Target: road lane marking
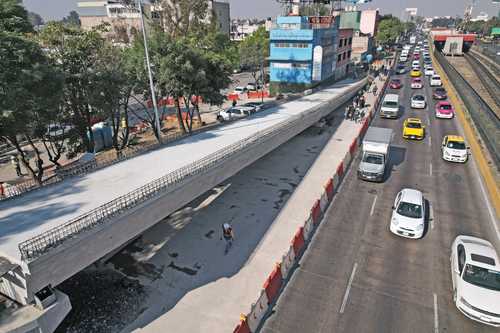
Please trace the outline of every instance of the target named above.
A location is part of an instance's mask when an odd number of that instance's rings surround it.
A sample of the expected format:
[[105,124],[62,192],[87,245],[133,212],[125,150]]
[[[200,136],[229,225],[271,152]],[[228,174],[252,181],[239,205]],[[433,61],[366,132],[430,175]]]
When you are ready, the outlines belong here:
[[434,300],[434,333],[439,333],[439,324],[438,311],[437,296],[434,292],[433,296]]
[[432,167],[432,163],[430,163],[429,168],[429,173],[431,177],[433,173]]
[[434,217],[433,208],[431,204],[430,203],[429,201],[429,220],[432,231],[434,228]]
[[432,139],[430,135],[429,138],[428,142],[429,146],[432,146]]
[[348,283],[346,291],[344,295],[344,296],[339,313],[341,314],[344,312],[348,299],[350,291],[354,277],[355,274],[357,269],[357,263],[355,263]]
[[375,195],[371,208],[370,212],[370,216],[372,216],[374,212],[375,207],[377,199],[377,195]]

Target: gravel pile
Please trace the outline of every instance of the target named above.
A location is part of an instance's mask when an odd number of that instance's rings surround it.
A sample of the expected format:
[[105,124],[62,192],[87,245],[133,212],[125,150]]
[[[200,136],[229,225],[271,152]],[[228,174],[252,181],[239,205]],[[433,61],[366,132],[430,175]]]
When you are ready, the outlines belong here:
[[89,268],[79,273],[57,287],[69,296],[73,309],[56,331],[56,333],[90,333],[94,332],[105,333],[118,332],[135,319],[143,310],[141,306],[147,296],[143,287],[135,280],[129,278],[111,269],[97,269]]

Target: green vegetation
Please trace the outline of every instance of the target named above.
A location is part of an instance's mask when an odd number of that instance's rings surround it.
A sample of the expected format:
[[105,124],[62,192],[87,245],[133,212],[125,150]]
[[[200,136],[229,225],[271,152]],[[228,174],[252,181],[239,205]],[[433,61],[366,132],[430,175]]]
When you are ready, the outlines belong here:
[[383,45],[390,44],[394,43],[399,36],[407,29],[411,29],[414,23],[410,22],[406,24],[402,23],[398,18],[391,15],[386,15],[381,18],[379,23],[377,35],[376,39],[378,43]]

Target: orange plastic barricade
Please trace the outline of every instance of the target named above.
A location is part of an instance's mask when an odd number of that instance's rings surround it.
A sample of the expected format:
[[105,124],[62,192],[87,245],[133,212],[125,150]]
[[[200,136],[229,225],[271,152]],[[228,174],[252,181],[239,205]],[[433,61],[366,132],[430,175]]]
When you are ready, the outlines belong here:
[[259,297],[256,303],[252,305],[251,310],[249,314],[246,319],[247,319],[247,323],[250,330],[250,332],[256,332],[258,327],[268,308],[269,303],[266,292],[262,289]]
[[249,328],[246,316],[242,315],[239,323],[233,332],[234,333],[251,333],[250,328]]
[[227,94],[227,99],[232,101],[236,101],[239,100],[239,95],[237,94],[229,94],[228,96]]
[[320,206],[321,212],[325,212],[328,206],[329,200],[325,190],[322,195],[320,199]]
[[281,270],[281,274],[283,279],[286,279],[293,266],[295,262],[295,255],[293,246],[290,246],[290,247],[288,251],[284,256],[283,254],[281,265],[280,264]]
[[320,202],[321,201],[317,200],[316,201],[311,210],[311,214],[314,225],[319,223],[321,213]]
[[281,287],[282,283],[282,278],[280,264],[277,264],[266,281],[265,282],[263,287],[265,290],[268,300],[268,304],[272,303],[277,299],[279,291]]
[[343,163],[340,163],[338,167],[337,168],[336,174],[338,175],[339,179],[342,178],[344,172],[344,168]]
[[306,241],[310,239],[312,235],[312,233],[314,226],[314,225],[311,213],[308,218],[304,224],[303,235],[303,236]]
[[334,179],[330,178],[325,186],[325,191],[327,195],[329,200],[332,200],[334,192],[333,180]]
[[351,157],[354,157],[355,151],[356,153],[357,145],[357,137],[352,143],[350,147],[349,151],[351,155]]
[[303,249],[305,244],[304,231],[304,227],[300,227],[294,236],[292,242],[292,246],[295,257],[298,257]]

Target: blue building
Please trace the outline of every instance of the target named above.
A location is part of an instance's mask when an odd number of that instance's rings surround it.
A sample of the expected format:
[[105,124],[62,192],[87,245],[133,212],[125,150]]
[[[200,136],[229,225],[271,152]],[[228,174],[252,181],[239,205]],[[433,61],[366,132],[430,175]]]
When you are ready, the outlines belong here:
[[[284,91],[301,91],[322,81],[336,79],[341,76],[345,75],[345,70],[339,70],[337,50],[352,46],[352,38],[342,39],[342,44],[339,43],[341,33],[338,27],[338,21],[331,17],[281,16],[276,18],[276,23],[270,31],[270,74],[271,92]],[[340,57],[341,66],[347,66],[348,60],[346,62],[347,50],[346,54]],[[350,58],[350,50],[347,57]]]

